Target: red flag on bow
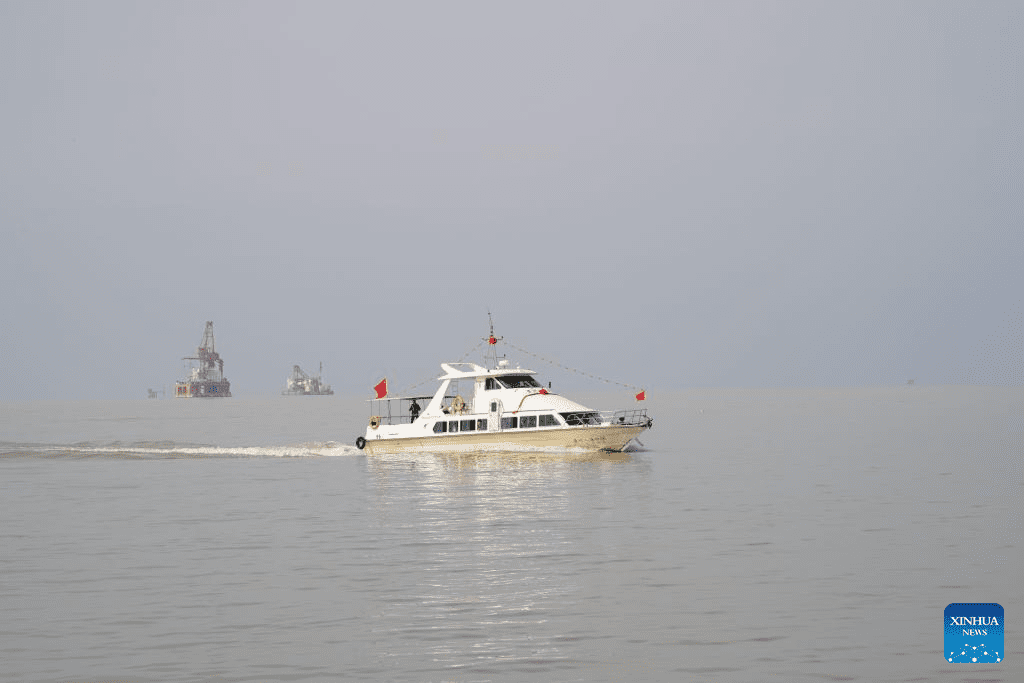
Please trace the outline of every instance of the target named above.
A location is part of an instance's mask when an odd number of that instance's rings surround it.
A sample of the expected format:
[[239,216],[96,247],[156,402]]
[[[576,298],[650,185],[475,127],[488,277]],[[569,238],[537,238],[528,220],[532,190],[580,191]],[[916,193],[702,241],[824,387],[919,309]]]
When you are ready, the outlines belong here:
[[641,390],[640,392],[635,395],[636,400],[638,401],[642,401],[646,399],[646,395],[644,390]]
[[546,389],[542,388],[541,388],[538,393],[544,395],[548,394],[548,392]]
[[385,377],[378,384],[373,387],[376,392],[376,398],[381,399],[385,397],[387,393],[387,381]]

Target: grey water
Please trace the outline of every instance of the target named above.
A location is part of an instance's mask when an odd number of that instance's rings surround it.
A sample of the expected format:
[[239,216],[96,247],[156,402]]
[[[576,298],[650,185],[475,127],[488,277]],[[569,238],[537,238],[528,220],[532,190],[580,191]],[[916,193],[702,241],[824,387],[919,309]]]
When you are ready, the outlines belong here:
[[[656,421],[639,451],[613,454],[496,454],[367,456],[352,445],[369,417],[364,401],[343,397],[279,397],[263,399],[9,402],[0,406],[0,681],[82,683],[233,681],[1017,681],[1024,680],[1021,518],[1024,393],[1020,388],[916,386],[848,389],[696,390],[651,396],[647,406]],[[951,602],[999,602],[1006,614],[1006,659],[997,665],[950,664],[943,657],[943,609]],[[622,407],[602,397],[579,397],[597,409]]]

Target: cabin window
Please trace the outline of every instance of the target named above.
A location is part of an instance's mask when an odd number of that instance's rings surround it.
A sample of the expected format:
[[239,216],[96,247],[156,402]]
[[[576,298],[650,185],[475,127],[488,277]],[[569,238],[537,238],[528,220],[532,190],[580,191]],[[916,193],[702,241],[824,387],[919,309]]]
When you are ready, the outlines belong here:
[[479,430],[483,431],[487,429],[487,419],[478,419],[477,422],[477,430]]
[[558,426],[559,423],[555,415],[551,414],[545,414],[539,416],[539,426],[543,427],[554,426]]
[[467,420],[462,420],[460,424],[460,431],[474,431],[476,428],[476,421],[472,419]]
[[560,413],[567,425],[571,426],[594,425],[599,425],[601,422],[599,414],[595,412],[577,412],[573,413]]
[[491,402],[490,405],[490,412],[492,412],[492,413],[497,411],[497,402]]
[[493,378],[486,378],[485,385],[485,390],[495,390],[501,388],[497,381]]
[[500,384],[508,388],[533,388],[542,386],[534,379],[528,375],[507,375],[499,378]]
[[533,415],[531,416],[522,416],[520,419],[520,428],[533,428],[537,427],[537,416]]
[[501,417],[501,429],[513,429],[517,428],[518,424],[518,418],[514,416],[510,417]]
[[448,421],[448,432],[459,432],[459,420]]
[[433,429],[434,433],[445,433],[447,430],[447,422],[443,421],[439,421],[434,423]]

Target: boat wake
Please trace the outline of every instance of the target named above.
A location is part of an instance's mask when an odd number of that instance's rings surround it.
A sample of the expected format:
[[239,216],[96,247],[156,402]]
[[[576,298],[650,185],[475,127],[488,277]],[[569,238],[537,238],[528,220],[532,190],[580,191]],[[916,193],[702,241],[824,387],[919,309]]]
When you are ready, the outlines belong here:
[[85,458],[92,457],[152,459],[169,458],[256,458],[279,457],[332,457],[361,455],[360,449],[336,442],[315,442],[283,446],[235,446],[225,447],[206,445],[177,444],[172,442],[145,442],[130,444],[114,443],[101,445],[84,443],[66,445],[4,444],[0,447],[0,453],[9,457],[16,457]]

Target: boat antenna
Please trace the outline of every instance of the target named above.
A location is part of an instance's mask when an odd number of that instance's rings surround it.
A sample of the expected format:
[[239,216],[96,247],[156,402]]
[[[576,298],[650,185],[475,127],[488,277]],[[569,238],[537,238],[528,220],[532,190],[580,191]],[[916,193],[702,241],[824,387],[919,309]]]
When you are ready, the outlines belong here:
[[488,360],[490,360],[492,369],[498,367],[497,356],[497,342],[504,337],[495,337],[494,332],[493,319],[491,313],[488,308],[489,332],[489,336],[484,339],[488,344]]

